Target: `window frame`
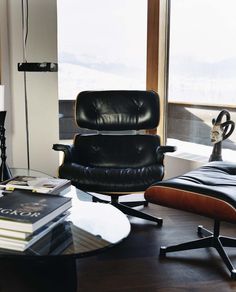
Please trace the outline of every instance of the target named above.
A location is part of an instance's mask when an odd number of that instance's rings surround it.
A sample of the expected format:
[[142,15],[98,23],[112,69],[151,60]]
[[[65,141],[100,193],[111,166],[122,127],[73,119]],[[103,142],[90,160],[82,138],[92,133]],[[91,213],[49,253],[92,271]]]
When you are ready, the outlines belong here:
[[[216,118],[218,113],[222,110],[225,109],[225,110],[229,110],[233,117],[236,113],[235,105],[234,104],[226,103],[215,103],[211,104],[210,102],[195,102],[181,101],[169,100],[168,86],[169,78],[169,71],[168,67],[165,73],[166,73],[167,82],[166,83],[166,99],[165,101],[167,105],[167,110],[168,110],[168,105],[169,104],[169,108],[171,108],[171,106],[177,106],[175,107],[181,106],[182,108],[189,107],[187,108],[198,109],[204,109],[208,111],[216,111],[216,115],[212,118]],[[166,64],[169,68],[169,60],[170,56],[169,52],[170,44],[170,29],[168,29],[167,38],[167,46],[166,51],[168,52],[166,58]],[[168,9],[168,16],[166,19],[168,23],[166,28],[164,29],[170,28],[171,24],[170,13],[171,15],[171,10],[170,3],[171,5],[171,0],[167,0],[165,1],[169,2]],[[225,151],[235,151],[235,148],[231,148],[224,143],[222,146],[222,150]],[[234,143],[236,135],[233,132],[230,138],[227,142],[230,140]],[[183,142],[191,143],[195,144],[195,142],[193,141],[187,141],[177,138],[175,138]],[[208,147],[212,147],[212,145],[197,143],[198,145],[202,145]],[[166,138],[167,140],[167,119],[166,122],[166,130],[165,135],[166,133]],[[169,122],[172,116],[173,115],[169,115]],[[211,116],[208,114],[210,121],[211,117]],[[188,149],[184,151],[192,151]],[[174,127],[177,124],[173,123]],[[169,112],[170,111],[168,111],[167,112],[167,117]],[[206,124],[205,119],[203,122]],[[211,122],[209,127],[211,128]],[[209,132],[209,138],[210,136],[210,130]],[[169,138],[171,139],[171,137],[168,137]],[[231,155],[233,154],[228,154]]]
[[166,143],[167,135],[166,123],[167,117],[167,99],[168,77],[168,73],[169,37],[170,0],[148,0],[147,35],[147,53],[146,86],[147,90],[154,90],[159,93],[160,101],[160,122],[158,128],[148,132],[153,133],[153,134],[158,132],[161,138],[161,142],[164,144]]

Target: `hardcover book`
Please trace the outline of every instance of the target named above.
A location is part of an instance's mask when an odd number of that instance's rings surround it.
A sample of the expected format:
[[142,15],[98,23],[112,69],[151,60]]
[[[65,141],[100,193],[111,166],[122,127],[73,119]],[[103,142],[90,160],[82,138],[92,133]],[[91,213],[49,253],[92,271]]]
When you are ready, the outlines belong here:
[[[0,236],[0,248],[15,250],[19,251],[23,251],[35,243],[40,239],[44,237],[47,234],[55,227],[60,223],[62,223],[68,215],[70,213],[63,213],[55,218],[47,224],[37,230],[37,231],[30,235],[26,238],[22,239],[14,237],[10,237]],[[21,233],[24,234],[28,234],[26,233]],[[17,232],[20,233],[22,232]]]
[[52,220],[56,217],[64,212],[72,206],[71,198],[56,195],[52,196],[50,194],[36,193],[30,191],[20,190],[16,190],[11,193],[7,193],[2,197],[0,199],[0,228],[23,232],[27,233],[31,233],[35,231]]
[[28,232],[24,232],[13,230],[0,228],[0,240],[1,238],[6,239],[10,239],[12,240],[19,239],[27,241],[27,242],[34,237],[39,236],[37,235],[43,236],[43,234],[45,234],[55,226],[66,218],[70,213],[71,212],[67,211],[59,215],[55,218],[32,233]]
[[15,189],[21,189],[30,190],[34,192],[46,193],[57,194],[65,188],[66,188],[71,185],[71,184],[70,180],[64,179],[46,177],[24,176],[17,176],[1,183],[0,184],[0,188],[11,191]]

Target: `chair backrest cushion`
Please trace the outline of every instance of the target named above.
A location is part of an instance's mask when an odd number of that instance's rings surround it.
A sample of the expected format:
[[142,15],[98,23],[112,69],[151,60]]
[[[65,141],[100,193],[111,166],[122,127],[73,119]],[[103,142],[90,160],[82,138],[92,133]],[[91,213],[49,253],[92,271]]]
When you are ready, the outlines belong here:
[[159,123],[159,97],[157,93],[153,91],[117,90],[111,91],[83,91],[77,96],[76,105],[76,122],[79,127],[93,130],[104,131],[114,131],[133,130],[152,129],[157,127]]
[[160,139],[158,135],[103,135],[97,134],[99,135],[76,135],[72,151],[73,158],[73,162],[86,166],[93,167],[119,168],[131,167],[132,168],[149,166],[157,163],[157,157],[156,152],[157,148],[160,144]]

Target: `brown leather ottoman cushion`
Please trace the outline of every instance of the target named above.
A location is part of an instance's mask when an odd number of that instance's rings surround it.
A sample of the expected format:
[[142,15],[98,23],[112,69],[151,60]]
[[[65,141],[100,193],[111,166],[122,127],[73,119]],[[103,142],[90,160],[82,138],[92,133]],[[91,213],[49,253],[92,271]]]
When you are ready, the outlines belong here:
[[149,187],[145,192],[145,199],[152,203],[183,210],[195,213],[216,219],[236,223],[236,164],[227,162],[218,161],[216,162],[211,162],[195,170],[189,172],[181,176],[159,182]]

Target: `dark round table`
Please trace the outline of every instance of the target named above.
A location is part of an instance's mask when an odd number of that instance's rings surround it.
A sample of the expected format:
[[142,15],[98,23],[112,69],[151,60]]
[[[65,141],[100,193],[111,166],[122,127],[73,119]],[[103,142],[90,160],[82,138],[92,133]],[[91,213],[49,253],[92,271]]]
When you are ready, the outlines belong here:
[[109,204],[88,202],[79,200],[77,195],[78,191],[72,185],[67,192],[63,191],[63,195],[72,197],[72,206],[70,214],[65,221],[61,223],[36,243],[23,252],[14,251],[5,249],[0,249],[0,257],[1,261],[0,270],[0,292],[23,291],[30,291],[34,292],[43,291],[76,291],[77,287],[76,266],[80,264],[76,259],[87,256],[94,255],[116,245],[129,235],[130,229],[130,224],[126,216],[116,208]]

